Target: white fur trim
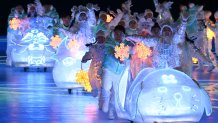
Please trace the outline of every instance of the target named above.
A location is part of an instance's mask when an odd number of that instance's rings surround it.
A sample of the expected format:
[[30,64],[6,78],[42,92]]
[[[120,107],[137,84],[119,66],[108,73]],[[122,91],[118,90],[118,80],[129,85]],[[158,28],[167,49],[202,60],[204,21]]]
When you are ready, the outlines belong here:
[[163,25],[161,28],[160,35],[162,35],[163,29],[166,27],[170,28],[173,34],[173,32],[174,32],[172,27],[168,25]]

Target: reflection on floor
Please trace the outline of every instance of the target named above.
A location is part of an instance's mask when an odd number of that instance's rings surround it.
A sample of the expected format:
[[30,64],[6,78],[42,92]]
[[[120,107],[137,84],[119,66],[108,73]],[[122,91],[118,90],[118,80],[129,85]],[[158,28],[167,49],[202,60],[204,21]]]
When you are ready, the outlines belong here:
[[[66,89],[61,89],[56,87],[54,83],[52,78],[51,69],[48,70],[48,72],[43,72],[43,69],[30,69],[29,72],[23,72],[23,69],[19,68],[11,68],[4,65],[0,65],[0,123],[19,123],[39,122],[48,123],[129,123],[129,121],[120,119],[116,120],[108,120],[105,114],[98,110],[97,105],[97,99],[91,96],[90,94],[82,92],[82,89],[73,90],[73,94],[69,95]],[[213,114],[209,117],[204,116],[199,123],[218,123],[218,73],[217,71],[210,73],[202,72],[196,69],[193,73],[195,79],[199,80],[200,83],[208,92],[212,101],[213,107]]]

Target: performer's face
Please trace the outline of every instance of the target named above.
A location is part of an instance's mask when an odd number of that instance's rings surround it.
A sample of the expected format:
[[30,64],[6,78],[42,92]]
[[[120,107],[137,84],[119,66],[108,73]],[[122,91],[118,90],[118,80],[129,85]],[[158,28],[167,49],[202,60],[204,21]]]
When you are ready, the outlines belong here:
[[135,29],[137,28],[137,22],[134,20],[133,20],[129,22],[129,26],[130,28]]
[[97,36],[96,39],[99,44],[103,44],[105,42],[106,38],[103,36]]
[[152,16],[152,13],[148,13],[145,15],[145,19],[152,18],[153,14]]
[[117,31],[114,31],[114,38],[116,41],[120,41],[121,43],[123,36],[123,32],[119,30],[115,30]]
[[103,14],[99,17],[105,22],[107,21],[107,15],[105,14]]
[[51,5],[49,4],[45,4],[47,5],[43,5],[45,12],[46,13],[50,11],[51,7]]
[[35,13],[35,9],[36,10],[34,6],[31,6],[30,9],[30,13]]
[[182,5],[180,5],[180,11],[184,11],[186,8],[186,6]]
[[81,13],[79,17],[79,21],[86,21],[87,19],[87,17],[85,13]]
[[162,34],[163,33],[162,35],[166,37],[168,37],[172,35],[172,32],[170,28],[168,27],[164,27],[163,30]]
[[159,36],[160,28],[156,27],[153,27],[151,31],[154,36]]
[[125,22],[123,21],[121,21],[117,24],[122,26],[125,27]]
[[70,16],[67,16],[62,18],[63,23],[65,26],[69,26],[70,24],[70,18],[71,20]]
[[21,5],[17,5],[19,6],[15,6],[17,7],[15,8],[18,13],[21,14],[23,11],[24,10],[22,6]]

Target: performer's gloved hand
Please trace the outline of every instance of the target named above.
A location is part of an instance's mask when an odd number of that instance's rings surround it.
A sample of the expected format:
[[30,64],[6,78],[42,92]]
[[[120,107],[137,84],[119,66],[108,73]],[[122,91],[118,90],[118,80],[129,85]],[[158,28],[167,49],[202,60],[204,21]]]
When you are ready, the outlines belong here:
[[124,12],[119,9],[117,9],[117,14],[124,14],[122,13]]
[[87,7],[88,10],[92,10],[99,11],[100,9],[101,8],[97,5],[98,4],[94,5],[90,3],[88,3],[86,7]]
[[100,7],[96,4],[97,5],[93,5],[93,9],[96,11],[99,11],[100,9]]
[[81,62],[84,63],[86,63],[88,60],[84,58],[82,58]]
[[73,6],[71,9],[71,11],[77,11],[78,10],[77,6]]
[[132,6],[132,1],[130,0],[128,0],[126,4],[127,9],[130,10],[130,9],[133,5]]

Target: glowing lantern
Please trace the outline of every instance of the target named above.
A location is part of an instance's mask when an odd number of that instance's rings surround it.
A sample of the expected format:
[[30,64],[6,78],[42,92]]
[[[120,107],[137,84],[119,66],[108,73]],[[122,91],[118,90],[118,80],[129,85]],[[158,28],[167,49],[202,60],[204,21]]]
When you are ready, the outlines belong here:
[[9,21],[10,27],[11,29],[16,30],[20,27],[21,20],[17,18],[13,18],[13,19]]
[[68,48],[71,49],[79,49],[79,43],[75,40],[71,40],[68,44]]
[[80,70],[80,71],[76,73],[76,82],[84,86],[84,88],[87,92],[91,92],[92,90],[92,88],[89,81],[88,72],[83,71],[85,70]]
[[142,43],[137,43],[136,47],[136,51],[138,58],[142,59],[143,60],[147,59],[147,57],[151,55],[152,52],[149,47],[146,46]]
[[120,46],[116,46],[115,49],[115,56],[118,60],[119,57],[120,61],[124,61],[126,59],[124,58],[129,58],[129,47],[124,45],[124,43],[121,43]]
[[107,18],[106,22],[108,22],[108,23],[112,21],[113,17],[107,14]]
[[192,63],[194,64],[198,64],[198,59],[194,57],[192,57]]
[[52,40],[50,43],[50,44],[53,48],[57,48],[60,44],[62,40],[59,36],[60,35],[54,35],[56,36],[52,36],[51,40]]
[[214,36],[215,39],[216,35],[215,32],[214,32],[209,28],[207,28],[207,36],[208,40],[212,40]]

